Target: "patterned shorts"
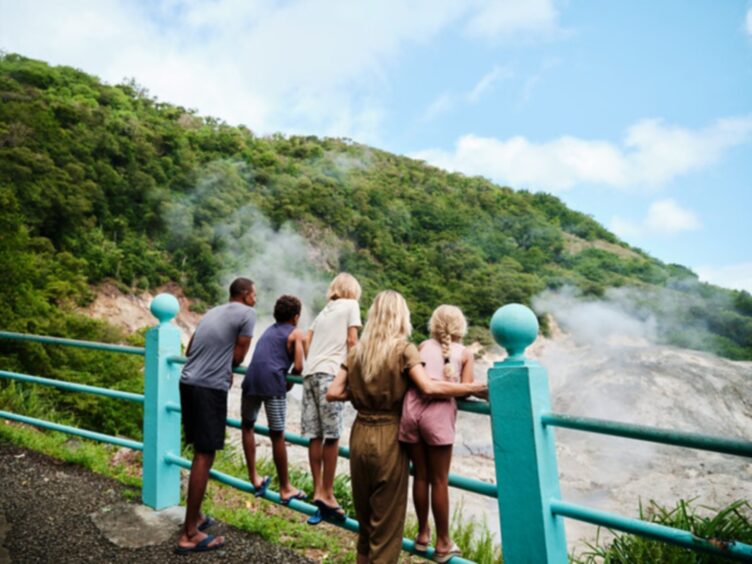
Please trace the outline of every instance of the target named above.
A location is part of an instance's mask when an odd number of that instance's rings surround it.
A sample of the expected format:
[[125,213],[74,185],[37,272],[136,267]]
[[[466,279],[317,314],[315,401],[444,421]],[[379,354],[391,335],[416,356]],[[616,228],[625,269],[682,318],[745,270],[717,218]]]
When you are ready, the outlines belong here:
[[252,428],[256,421],[262,404],[264,405],[268,426],[271,431],[284,431],[287,407],[287,400],[285,396],[279,397],[268,397],[250,396],[243,394],[241,400],[241,420],[243,428]]
[[330,402],[326,400],[327,389],[334,379],[334,375],[325,373],[316,373],[304,377],[303,390],[301,424],[302,435],[309,438],[339,439],[342,433],[343,421],[343,412],[344,406],[343,402]]

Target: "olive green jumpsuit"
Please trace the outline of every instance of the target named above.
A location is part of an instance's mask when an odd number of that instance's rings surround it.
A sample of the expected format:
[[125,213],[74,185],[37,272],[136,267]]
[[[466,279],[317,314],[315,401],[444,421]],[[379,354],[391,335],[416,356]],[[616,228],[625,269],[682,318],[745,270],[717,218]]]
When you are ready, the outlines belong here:
[[363,379],[361,367],[352,351],[343,367],[347,369],[347,383],[351,401],[358,413],[351,431],[350,442],[350,470],[355,510],[360,526],[357,551],[375,564],[397,562],[401,549],[407,501],[409,466],[407,452],[398,440],[402,402],[408,386],[409,370],[421,362],[417,348],[412,343],[401,343],[394,349],[383,370],[367,383]]

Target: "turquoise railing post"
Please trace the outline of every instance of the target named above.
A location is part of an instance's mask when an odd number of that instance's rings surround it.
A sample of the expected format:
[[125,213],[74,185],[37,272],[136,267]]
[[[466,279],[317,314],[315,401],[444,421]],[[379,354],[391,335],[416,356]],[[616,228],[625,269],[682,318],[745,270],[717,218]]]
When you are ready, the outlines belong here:
[[540,415],[550,410],[550,402],[547,371],[537,363],[525,358],[524,351],[535,339],[538,333],[538,320],[529,308],[519,304],[509,304],[497,310],[491,321],[491,332],[497,343],[506,349],[509,355],[504,361],[495,363],[488,373],[489,394],[503,554],[505,564],[533,563],[538,564],[566,563],[568,559],[563,519],[554,515],[550,507],[550,500],[560,498],[560,491],[553,428],[543,426]]
[[180,404],[178,380],[180,376],[179,368],[167,359],[180,354],[180,331],[171,321],[179,312],[179,303],[173,295],[163,293],[155,297],[151,305],[151,312],[159,321],[158,325],[148,330],[146,334],[145,363],[143,450],[143,475],[142,502],[153,509],[161,509],[180,504],[180,468],[168,462],[165,455],[180,456],[180,414],[167,409],[167,403]]

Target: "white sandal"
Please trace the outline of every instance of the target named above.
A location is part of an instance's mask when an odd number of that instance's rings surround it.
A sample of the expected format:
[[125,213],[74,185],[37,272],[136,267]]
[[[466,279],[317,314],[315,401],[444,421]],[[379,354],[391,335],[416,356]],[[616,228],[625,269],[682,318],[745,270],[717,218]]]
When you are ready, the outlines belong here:
[[426,552],[428,551],[429,543],[422,543],[418,541],[416,536],[414,543],[414,549],[419,552]]
[[461,556],[461,549],[454,542],[452,546],[448,552],[442,552],[434,551],[432,558],[433,561],[442,564],[447,562],[455,556]]

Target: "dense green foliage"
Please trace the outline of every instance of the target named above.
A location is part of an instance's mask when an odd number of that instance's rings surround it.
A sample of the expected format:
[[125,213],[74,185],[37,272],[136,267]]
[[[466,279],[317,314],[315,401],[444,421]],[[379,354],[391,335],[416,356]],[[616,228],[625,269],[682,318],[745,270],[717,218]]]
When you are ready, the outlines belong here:
[[[261,215],[276,229],[287,225],[315,244],[334,248],[334,260],[316,265],[323,278],[340,269],[354,272],[364,284],[366,304],[378,289],[392,287],[407,295],[419,336],[433,307],[445,301],[462,306],[477,333],[498,306],[511,301],[527,303],[542,289],[572,286],[597,297],[616,285],[666,289],[688,304],[682,311],[683,321],[701,329],[688,343],[685,332],[665,333],[665,340],[710,349],[733,358],[752,358],[752,296],[699,283],[694,273],[678,265],[666,265],[624,244],[588,216],[568,209],[557,197],[496,186],[485,179],[447,173],[420,162],[343,140],[311,137],[257,136],[245,127],[236,127],[154,99],[134,83],[111,86],[71,67],[52,67],[14,54],[0,56],[0,261],[0,317],[3,329],[102,340],[122,340],[109,328],[76,315],[72,307],[91,299],[91,285],[111,278],[127,289],[153,288],[168,281],[178,281],[190,296],[209,306],[223,298],[222,275],[233,274],[232,247]],[[60,377],[73,370],[104,382],[118,382],[125,372],[96,359],[0,343],[0,352],[10,359],[4,366]],[[101,424],[109,418],[86,405],[78,409]],[[660,311],[660,297],[652,293],[650,307]]]
[[[703,508],[705,512],[699,512],[692,502],[682,500],[673,508],[666,508],[652,501],[646,509],[640,506],[639,519],[678,529],[689,531],[698,538],[708,540],[717,547],[723,548],[725,544],[735,541],[746,544],[752,544],[752,508],[747,501],[737,501],[718,511]],[[727,558],[714,554],[693,551],[689,549],[629,534],[618,534],[611,542],[602,542],[598,539],[578,558],[573,560],[579,564],[628,564],[640,562],[656,564],[716,564],[737,561],[739,558]]]

